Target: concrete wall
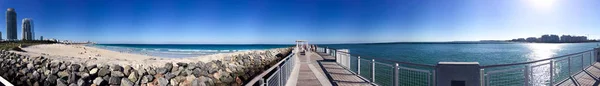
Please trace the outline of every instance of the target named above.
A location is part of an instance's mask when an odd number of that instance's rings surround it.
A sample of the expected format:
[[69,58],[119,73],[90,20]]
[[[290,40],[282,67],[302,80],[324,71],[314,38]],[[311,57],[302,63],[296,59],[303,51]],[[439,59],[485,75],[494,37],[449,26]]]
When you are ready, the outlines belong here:
[[222,60],[217,60],[206,63],[201,62],[189,63],[167,63],[161,67],[149,67],[141,68],[128,65],[102,64],[72,63],[68,61],[62,61],[50,59],[43,57],[33,57],[25,56],[6,51],[0,51],[0,75],[15,85],[19,86],[23,85],[36,86],[51,86],[55,85],[59,86],[74,85],[74,86],[105,85],[141,86],[152,85],[163,86],[172,85],[195,86],[238,86],[250,80],[253,76],[258,74],[289,54],[292,48],[284,48],[280,49],[275,49],[260,53],[255,53],[239,55],[235,55],[231,57],[227,57]]

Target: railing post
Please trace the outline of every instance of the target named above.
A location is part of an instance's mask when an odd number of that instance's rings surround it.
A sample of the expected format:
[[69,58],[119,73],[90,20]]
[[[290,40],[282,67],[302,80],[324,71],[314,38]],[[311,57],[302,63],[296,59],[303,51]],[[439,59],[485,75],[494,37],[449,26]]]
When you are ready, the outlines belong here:
[[260,79],[259,83],[260,85],[261,86],[267,86],[267,84],[266,84],[264,79]]
[[360,73],[361,69],[360,66],[361,68],[360,61],[360,56],[358,56],[357,59],[357,72],[359,76],[361,72]]
[[398,72],[399,68],[399,64],[397,63],[396,62],[394,69],[393,67],[394,71],[393,69],[394,73],[394,79],[393,86],[399,86],[398,79],[399,81],[399,70]]
[[530,72],[530,67],[531,66],[527,65],[525,67],[525,75],[524,86],[529,86]]
[[584,57],[582,53],[581,58],[581,69],[584,70],[585,70],[584,65]]
[[480,69],[480,86],[484,86],[485,83],[484,76],[485,78],[485,74],[484,69]]
[[550,82],[549,80],[550,85],[554,86],[552,85],[554,85],[553,82],[554,68],[553,69],[554,65],[554,60],[551,60],[550,63]]
[[371,70],[372,68],[371,75],[373,76],[371,76],[373,84],[375,81],[375,61],[373,58],[371,64],[372,62],[372,66]]
[[571,75],[571,59],[570,55],[567,59],[568,59],[567,62],[568,60],[567,64],[568,62],[568,75]]
[[279,74],[278,79],[278,86],[282,86],[282,80],[283,82],[282,77],[282,71],[284,70],[281,70],[283,66],[281,66],[277,69],[279,70],[278,76]]

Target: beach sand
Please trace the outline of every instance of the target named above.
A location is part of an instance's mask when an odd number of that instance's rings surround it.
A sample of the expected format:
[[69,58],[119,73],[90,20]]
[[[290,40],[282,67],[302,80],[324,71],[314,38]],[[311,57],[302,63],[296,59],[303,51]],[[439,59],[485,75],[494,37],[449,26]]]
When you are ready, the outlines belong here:
[[53,59],[64,61],[78,62],[89,64],[111,64],[130,65],[134,67],[160,66],[162,66],[166,63],[171,62],[171,63],[182,62],[186,63],[202,61],[200,62],[208,62],[214,60],[220,60],[228,56],[237,55],[246,53],[257,52],[263,52],[267,50],[260,50],[244,51],[228,53],[224,53],[208,55],[194,57],[184,58],[164,58],[146,55],[137,54],[122,52],[113,51],[99,48],[82,45],[51,44],[43,44],[41,45],[36,45],[23,48],[21,49],[27,52],[10,51],[17,53],[34,57],[43,56],[48,58]]

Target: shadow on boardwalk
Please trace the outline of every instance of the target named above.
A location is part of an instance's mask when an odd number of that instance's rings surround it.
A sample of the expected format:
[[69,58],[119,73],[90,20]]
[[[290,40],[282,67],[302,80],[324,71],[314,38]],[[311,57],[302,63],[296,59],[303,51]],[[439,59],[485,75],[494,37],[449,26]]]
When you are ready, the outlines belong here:
[[591,66],[587,68],[583,71],[575,75],[570,78],[559,84],[557,85],[560,86],[596,86],[600,85],[600,63],[596,62]]
[[324,60],[319,60],[318,63],[321,67],[321,68],[325,73],[330,82],[335,86],[371,86],[371,84],[365,80],[354,74],[348,70],[339,65],[335,62],[335,58],[327,54],[323,53],[318,53],[323,59]]

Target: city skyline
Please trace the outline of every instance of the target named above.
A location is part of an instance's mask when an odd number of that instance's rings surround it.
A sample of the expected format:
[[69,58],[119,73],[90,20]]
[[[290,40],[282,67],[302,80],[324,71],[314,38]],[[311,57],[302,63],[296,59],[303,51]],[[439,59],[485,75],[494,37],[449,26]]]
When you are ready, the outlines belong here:
[[[3,0],[0,8],[15,8],[18,15],[16,19],[32,18],[36,20],[36,34],[48,38],[55,38],[64,40],[93,41],[100,43],[196,43],[204,44],[224,43],[231,44],[270,44],[291,43],[297,39],[309,40],[313,43],[363,43],[386,42],[423,42],[458,41],[501,40],[516,38],[537,36],[545,34],[561,34],[584,35],[591,39],[597,39],[600,35],[597,28],[600,21],[600,11],[596,11],[599,1],[582,1],[578,0],[568,1],[549,0],[545,1],[531,0],[477,1],[421,1],[411,0],[389,1],[378,0],[370,1],[271,1],[231,1],[227,0],[215,1],[163,1],[159,0],[129,1],[79,1]],[[9,33],[4,29],[0,31],[8,35]],[[7,26],[4,22],[1,26]]]

